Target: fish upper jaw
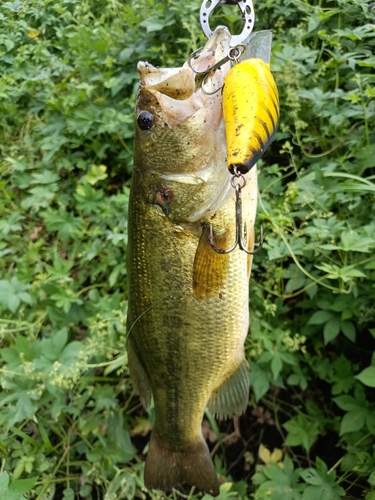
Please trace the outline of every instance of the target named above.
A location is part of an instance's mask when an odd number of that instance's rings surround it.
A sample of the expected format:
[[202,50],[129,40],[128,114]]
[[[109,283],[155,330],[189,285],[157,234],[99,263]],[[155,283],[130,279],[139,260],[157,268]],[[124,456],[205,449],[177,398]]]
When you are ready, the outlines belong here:
[[[135,149],[134,166],[142,180],[140,187],[144,200],[162,210],[172,222],[194,222],[209,218],[227,201],[231,194],[230,175],[226,166],[226,144],[223,117],[221,91],[209,96],[200,88],[196,89],[196,74],[187,63],[181,68],[164,69],[155,67],[145,62],[139,62],[138,67],[141,84],[137,99]],[[229,50],[230,36],[226,29],[219,29],[209,40],[197,59],[192,59],[190,64],[197,71],[205,71],[224,58]],[[229,69],[228,62],[207,77],[204,89],[218,88],[222,86],[226,74]],[[142,112],[146,116],[146,121],[142,123]],[[147,117],[151,119],[148,127]]]

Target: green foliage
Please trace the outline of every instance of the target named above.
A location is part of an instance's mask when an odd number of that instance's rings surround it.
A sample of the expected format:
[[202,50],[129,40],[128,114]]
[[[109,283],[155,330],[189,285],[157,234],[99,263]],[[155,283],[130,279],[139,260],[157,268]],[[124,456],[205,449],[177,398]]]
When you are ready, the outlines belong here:
[[[286,432],[284,446],[305,448],[308,457],[321,437],[327,434],[339,436],[341,459],[332,462],[330,471],[316,458],[316,469],[305,469],[299,474],[308,484],[300,494],[291,488],[291,499],[338,498],[347,494],[357,498],[363,494],[350,489],[351,480],[359,482],[370,498],[373,485],[360,478],[369,478],[372,461],[374,401],[368,389],[374,387],[373,361],[375,345],[372,334],[375,315],[373,304],[374,292],[374,168],[374,128],[375,106],[373,92],[374,76],[368,68],[373,65],[374,31],[367,3],[360,0],[347,2],[267,2],[257,7],[265,25],[276,26],[273,67],[280,94],[282,122],[276,141],[263,161],[272,164],[266,169],[265,163],[259,177],[261,193],[259,217],[270,231],[266,247],[269,259],[257,259],[253,282],[251,335],[248,345],[255,354],[252,379],[257,400],[263,396],[272,383],[280,388],[295,387],[297,403],[292,407],[280,398],[272,402],[274,408],[289,417],[282,425]],[[278,380],[271,381],[272,365],[281,357],[280,340],[286,331],[299,345],[291,354],[294,361],[283,366]],[[259,495],[276,476],[276,465],[265,474],[262,465],[263,476],[254,475]],[[263,379],[257,377],[266,341],[273,346],[274,354],[261,366]],[[327,385],[323,395],[317,387],[319,379]],[[279,498],[271,489],[262,498]],[[328,474],[330,480],[327,484],[321,478]]]
[[3,500],[25,500],[24,492],[26,493],[33,488],[36,482],[36,478],[24,479],[18,479],[14,481],[10,482],[9,475],[7,472],[2,472],[0,475],[0,495]]
[[325,463],[317,457],[316,462],[316,468],[294,469],[292,461],[286,456],[282,464],[271,463],[267,466],[260,466],[256,474],[254,475],[253,482],[260,485],[254,497],[257,500],[269,499],[306,500],[340,500],[345,494],[345,490],[336,483],[336,476],[335,472],[329,471]]
[[[198,20],[200,1],[104,0],[16,0],[3,2],[0,17],[0,346],[0,497],[5,500],[144,499],[148,495],[143,483],[143,436],[149,431],[152,415],[143,414],[128,377],[125,343],[126,309],[126,267],[128,182],[131,174],[134,96],[138,84],[137,61],[142,60],[169,67],[181,65],[192,51],[204,43]],[[282,124],[273,144],[259,165],[260,193],[258,223],[265,225],[266,249],[255,258],[251,284],[251,330],[245,349],[251,364],[252,408],[266,407],[283,442],[284,461],[250,466],[251,475],[236,483],[227,473],[222,441],[214,461],[222,481],[219,499],[326,500],[345,498],[375,499],[374,454],[375,321],[375,227],[374,218],[375,168],[374,15],[364,0],[270,0],[255,2],[256,30],[273,28],[274,38],[272,67],[280,94]],[[241,24],[233,7],[223,5],[218,20],[237,32]],[[322,453],[319,442],[336,442]],[[151,492],[152,500],[164,498],[159,493]]]

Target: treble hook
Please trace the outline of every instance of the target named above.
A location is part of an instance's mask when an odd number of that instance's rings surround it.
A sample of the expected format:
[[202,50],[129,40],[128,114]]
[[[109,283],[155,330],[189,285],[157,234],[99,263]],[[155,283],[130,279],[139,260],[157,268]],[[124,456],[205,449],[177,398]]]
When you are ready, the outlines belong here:
[[[242,250],[248,254],[253,255],[259,252],[263,246],[263,227],[260,228],[260,242],[258,247],[251,251],[247,249],[247,227],[245,222],[243,231],[244,237],[242,240],[242,207],[241,190],[246,186],[246,180],[243,174],[239,172],[235,168],[235,172],[230,183],[235,190],[236,194],[235,210],[236,226],[236,236],[234,244],[227,250],[219,248],[215,245],[212,225],[210,225],[209,234],[209,242],[214,251],[221,254],[227,254],[233,251],[237,246]],[[234,180],[241,178],[242,185]]]

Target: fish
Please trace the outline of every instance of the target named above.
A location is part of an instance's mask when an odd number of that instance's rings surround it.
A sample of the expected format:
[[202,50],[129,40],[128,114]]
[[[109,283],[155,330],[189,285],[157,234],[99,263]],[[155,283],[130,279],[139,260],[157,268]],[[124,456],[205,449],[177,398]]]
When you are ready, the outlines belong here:
[[[252,256],[238,249],[226,255],[214,252],[209,241],[210,225],[213,229],[216,247],[227,248],[235,237],[235,190],[231,184],[232,178],[226,163],[227,154],[223,113],[222,92],[206,94],[222,87],[231,64],[224,64],[205,79],[205,92],[197,85],[195,72],[207,70],[227,55],[230,45],[230,34],[226,28],[217,28],[197,58],[179,68],[159,68],[145,62],[139,62],[140,86],[136,101],[135,124],[134,163],[129,200],[127,265],[128,289],[127,349],[129,370],[134,389],[147,409],[154,401],[155,417],[145,464],[144,479],[147,488],[169,492],[173,489],[187,492],[190,488],[216,496],[219,492],[219,481],[206,443],[202,434],[202,421],[206,407],[219,419],[244,413],[249,401],[249,368],[245,357],[244,346],[249,326],[249,284]],[[242,188],[243,217],[247,224],[247,248],[253,248],[257,198],[257,173],[255,165],[246,176],[246,186]]]

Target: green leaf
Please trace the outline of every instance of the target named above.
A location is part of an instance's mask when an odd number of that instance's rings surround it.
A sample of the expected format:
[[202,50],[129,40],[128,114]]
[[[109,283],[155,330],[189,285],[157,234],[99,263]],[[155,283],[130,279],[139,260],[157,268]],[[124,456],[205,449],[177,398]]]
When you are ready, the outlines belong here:
[[250,383],[251,387],[254,392],[257,401],[266,394],[270,387],[269,379],[267,375],[257,363],[251,361],[250,366]]
[[73,489],[71,488],[65,488],[63,491],[63,499],[61,500],[74,500],[75,496],[75,493]]
[[11,426],[26,419],[33,419],[35,415],[37,408],[37,403],[31,399],[30,395],[28,390],[17,390],[17,399],[10,409],[7,416],[7,425]]
[[14,313],[19,307],[22,301],[27,304],[31,304],[32,300],[30,294],[26,290],[31,287],[29,285],[20,283],[17,277],[13,276],[10,281],[6,280],[0,280],[0,303],[4,308],[9,310]]
[[328,473],[327,465],[318,457],[316,459],[316,469],[310,468],[300,472],[301,476],[308,485],[303,491],[302,500],[317,500],[321,499],[328,500],[338,500],[345,495],[345,490],[338,485],[335,480],[336,479],[335,472]]
[[70,239],[76,240],[80,236],[80,232],[84,223],[82,219],[78,217],[76,217],[71,213],[63,210],[61,207],[58,213],[52,212],[45,212],[44,216],[47,228],[50,231],[57,231],[59,236],[62,241],[66,241]]
[[63,259],[59,253],[56,253],[53,262],[53,266],[46,265],[46,269],[50,276],[50,280],[60,280],[61,283],[65,281],[66,282],[71,281],[69,274],[70,269],[71,270],[74,265],[74,261],[65,259]]
[[12,482],[9,487],[9,491],[12,493],[23,494],[29,492],[35,485],[37,481],[38,477],[36,475],[36,477],[25,479],[18,479]]
[[375,486],[375,469],[370,475],[368,479],[369,484],[372,484],[370,485]]
[[325,344],[327,344],[336,338],[340,331],[340,324],[337,318],[333,319],[330,319],[324,326],[324,331],[323,329],[324,335],[324,340]]
[[274,352],[274,354],[271,361],[271,368],[274,379],[277,379],[282,369],[283,363],[281,357],[278,352]]
[[356,378],[366,386],[374,388],[375,386],[375,366],[371,366],[366,368],[361,372],[357,375],[354,377]]
[[309,450],[319,434],[319,431],[315,423],[313,423],[307,418],[303,414],[299,414],[298,416],[294,417],[285,423],[284,422],[283,427],[289,432],[283,445],[290,446],[298,446],[302,445],[307,451]]
[[33,181],[32,179],[32,184],[50,184],[55,182],[59,180],[60,178],[58,174],[49,170],[45,170],[44,172],[38,173],[33,173],[32,175]]
[[325,480],[321,476],[316,469],[310,468],[309,469],[303,470],[300,474],[306,483],[314,485],[319,485],[324,484]]
[[307,486],[302,495],[302,500],[340,500],[345,494],[345,490],[339,486],[332,488],[332,486],[327,484],[317,486]]
[[340,327],[342,331],[347,338],[353,342],[355,342],[356,338],[356,333],[355,328],[352,322],[348,321],[341,321],[340,323]]
[[97,166],[96,165],[92,165],[91,169],[81,180],[82,184],[89,183],[90,185],[94,185],[98,182],[107,178],[109,176],[106,172],[107,168],[105,165],[101,165]]
[[362,406],[360,402],[356,399],[351,396],[344,395],[336,397],[331,399],[339,406],[339,408],[345,411],[348,411],[357,410],[363,407]]
[[1,473],[0,474],[0,498],[4,498],[8,489],[9,481],[9,476],[7,472],[5,471]]
[[93,448],[93,449],[87,452],[86,453],[86,457],[89,462],[98,462],[101,460],[102,460],[104,454],[104,450],[100,448],[96,448],[98,449]]
[[61,352],[67,343],[68,339],[68,330],[65,328],[63,328],[54,335],[52,339],[52,344],[54,348],[57,353]]
[[317,311],[314,313],[312,315],[309,319],[308,324],[317,325],[323,324],[334,318],[335,316],[332,312],[328,311],[320,310],[322,311]]
[[77,192],[74,196],[77,201],[77,209],[82,211],[87,214],[92,213],[99,213],[101,209],[101,203],[104,199],[104,192],[101,190],[96,190],[89,184],[85,184],[77,188]]
[[34,210],[40,207],[48,207],[51,203],[55,197],[55,193],[59,190],[57,184],[53,184],[46,186],[42,185],[29,189],[28,193],[31,195],[23,200],[21,206],[25,209],[29,209],[33,208]]
[[[375,246],[375,240],[371,238],[367,238],[362,236],[354,231],[348,231],[341,234],[342,248],[343,251],[369,252],[369,246]],[[361,274],[364,278],[365,276],[364,274],[357,270],[358,273],[357,276],[361,277]]]
[[350,411],[344,415],[341,421],[340,428],[340,435],[347,433],[354,432],[360,430],[364,426],[365,422],[365,414],[360,411]]
[[159,19],[151,17],[149,17],[140,23],[139,26],[142,27],[146,28],[148,34],[155,31],[159,31],[163,30],[166,26],[170,25],[172,21],[167,22],[164,20]]
[[22,225],[18,222],[20,221],[24,219],[24,218],[18,211],[11,213],[9,217],[5,219],[0,220],[0,231],[3,235],[7,235],[10,233],[22,230]]
[[126,471],[123,471],[118,475],[109,483],[107,491],[107,495],[112,495],[116,498],[124,498],[130,500],[134,498],[136,490],[137,485],[135,476]]

